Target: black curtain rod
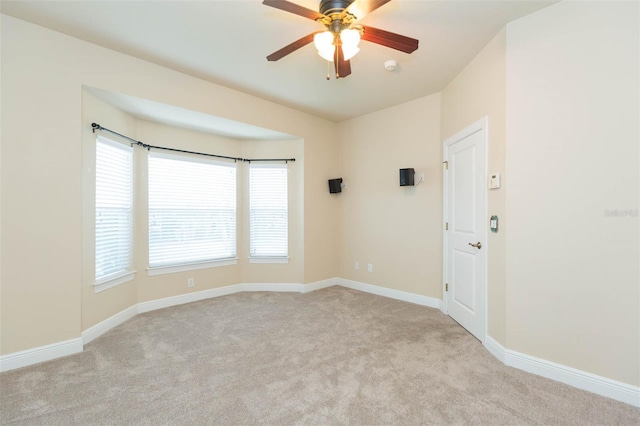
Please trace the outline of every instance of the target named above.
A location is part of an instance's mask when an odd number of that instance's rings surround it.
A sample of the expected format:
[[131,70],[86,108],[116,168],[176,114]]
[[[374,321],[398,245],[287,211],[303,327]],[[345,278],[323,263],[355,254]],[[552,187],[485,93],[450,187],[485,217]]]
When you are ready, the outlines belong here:
[[171,148],[149,145],[104,127],[96,123],[92,123],[92,130],[94,134],[96,130],[110,132],[111,133],[129,141],[134,145],[140,146],[148,150],[153,149],[165,150],[169,151],[192,154],[212,157],[245,162],[286,162],[284,163],[295,162],[295,158],[281,159],[248,159],[237,157],[232,157],[212,154],[190,151]]

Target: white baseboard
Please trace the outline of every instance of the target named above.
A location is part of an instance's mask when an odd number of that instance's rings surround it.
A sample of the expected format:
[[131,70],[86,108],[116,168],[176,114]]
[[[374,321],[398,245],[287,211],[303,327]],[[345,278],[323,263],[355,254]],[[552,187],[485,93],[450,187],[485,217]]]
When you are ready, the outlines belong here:
[[394,299],[408,302],[428,307],[440,309],[442,301],[439,299],[398,290],[388,288],[345,279],[337,279],[337,284],[344,287],[369,293]]
[[331,278],[307,284],[289,283],[243,283],[195,292],[139,303],[130,307],[83,331],[80,338],[10,354],[0,357],[0,371],[6,371],[50,360],[75,353],[82,352],[83,346],[94,340],[110,330],[132,318],[138,314],[207,299],[242,292],[296,292],[305,293],[337,285],[365,292],[426,306],[439,308],[440,300],[406,292],[339,278]]
[[486,349],[495,357],[504,364],[505,362],[505,353],[506,349],[498,342],[490,336],[486,335],[483,344]]
[[124,323],[138,314],[138,309],[136,304],[91,327],[81,333],[83,346],[87,344],[113,328]]
[[300,292],[300,293],[304,292],[304,284],[290,283],[243,283],[238,285],[238,292]]
[[[6,355],[0,357],[0,372],[19,368],[77,353],[82,352],[83,346],[115,327],[141,313],[211,298],[242,292],[264,291],[271,292],[296,292],[305,293],[336,285],[433,308],[441,309],[442,301],[438,299],[341,278],[333,278],[307,284],[287,283],[248,283],[238,284],[139,303],[124,310],[82,332],[81,338],[73,339]],[[635,406],[640,408],[640,387],[627,384],[549,361],[507,349],[490,336],[486,336],[484,344],[485,348],[505,365],[538,375]]]
[[246,283],[233,285],[144,302],[138,303],[83,331],[80,338],[70,340],[0,356],[0,372],[7,371],[31,365],[76,353],[82,352],[83,346],[94,340],[113,328],[125,322],[138,314],[155,310],[216,297],[242,292],[264,291],[269,292],[297,292],[304,293],[335,285],[335,279],[329,279],[309,284],[287,283]]
[[550,361],[542,359],[511,350],[506,348],[492,338],[488,336],[485,339],[485,348],[506,365],[547,378],[584,390],[635,406],[640,408],[640,387],[627,384]]
[[331,278],[307,284],[304,285],[302,292],[305,293],[315,291],[320,289],[327,288],[333,286],[340,285],[340,278]]
[[174,296],[145,302],[138,303],[137,306],[138,313],[143,313],[165,308],[193,302],[236,293],[240,291],[239,288],[240,284],[227,286],[189,293]]
[[6,355],[0,357],[0,372],[7,371],[55,359],[61,357],[77,353],[82,352],[83,348],[82,338],[76,338],[52,344],[13,353]]
[[[306,285],[295,283],[242,283],[185,294],[170,297],[151,301],[138,303],[137,306],[138,313],[142,313],[193,302],[242,292],[299,292],[303,293],[310,290],[306,290]],[[309,284],[314,285],[315,283]]]

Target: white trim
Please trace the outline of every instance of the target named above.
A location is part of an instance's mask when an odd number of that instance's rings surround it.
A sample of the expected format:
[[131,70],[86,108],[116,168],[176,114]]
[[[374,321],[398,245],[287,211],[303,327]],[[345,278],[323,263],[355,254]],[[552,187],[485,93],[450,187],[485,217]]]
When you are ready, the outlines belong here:
[[442,225],[443,243],[442,247],[443,247],[442,265],[443,269],[442,294],[441,311],[448,316],[448,300],[447,296],[448,270],[448,236],[447,232],[448,214],[448,151],[447,140],[443,141],[443,165],[442,169],[443,181],[443,220]]
[[227,258],[229,259],[213,260],[205,262],[184,264],[168,266],[149,267],[147,268],[148,276],[152,276],[172,273],[183,272],[194,270],[236,265],[238,261],[238,258]]
[[488,149],[490,141],[489,140],[489,120],[487,115],[478,122],[481,123],[484,134],[484,138],[483,142],[484,146],[484,167],[483,186],[484,210],[482,238],[484,242],[485,253],[484,258],[484,294],[480,296],[484,298],[484,326],[482,343],[484,342],[488,335],[488,324],[489,300],[488,296],[489,280],[489,254],[490,244],[488,236],[487,227],[489,223],[489,201],[488,197],[489,191],[487,187],[487,181],[489,166],[489,153]]
[[297,292],[304,293],[304,284],[290,283],[243,283],[238,285],[238,292]]
[[338,279],[338,285],[348,288],[365,292],[390,298],[433,308],[441,309],[442,300],[407,292],[369,284],[345,279]]
[[104,278],[98,281],[94,284],[94,292],[98,293],[108,289],[119,285],[129,281],[133,280],[137,271],[126,271],[111,277],[104,279]]
[[242,292],[264,291],[273,292],[296,292],[305,293],[335,285],[338,278],[334,278],[307,284],[289,283],[246,283],[238,284],[165,298],[136,304],[87,329],[81,333],[81,337],[61,342],[0,356],[0,372],[7,371],[51,360],[83,351],[83,345],[87,344],[112,329],[141,313],[211,298]]
[[105,135],[97,135],[96,138],[97,141],[116,148],[125,150],[132,154],[134,153],[133,147],[130,142],[123,142],[114,140],[104,136]]
[[76,338],[48,345],[38,347],[9,354],[0,357],[0,372],[7,371],[32,365],[81,352],[83,351],[82,338]]
[[222,287],[195,292],[178,295],[146,302],[142,302],[137,305],[138,313],[142,313],[193,302],[232,294],[242,292],[255,292],[259,291],[272,292],[304,292],[304,284],[290,283],[241,283]]
[[134,305],[126,309],[95,325],[82,332],[81,335],[83,345],[87,344],[99,337],[110,330],[134,317],[138,314],[138,305]]
[[286,161],[283,166],[282,161],[283,160],[270,160],[274,162],[260,162],[258,163],[249,161],[249,167],[252,168],[270,168],[283,169],[287,169],[289,161]]
[[501,344],[491,337],[487,335],[483,344],[486,349],[495,357],[504,364],[505,362],[505,348]]
[[329,287],[335,286],[339,286],[341,279],[336,277],[327,279],[307,284],[305,284],[302,293],[306,293]]
[[138,313],[143,313],[165,308],[193,302],[211,298],[223,296],[239,292],[237,288],[238,284],[211,289],[195,292],[178,295],[161,299],[138,303]]
[[265,256],[261,257],[249,257],[249,263],[262,264],[285,264],[289,262],[289,257],[283,256]]
[[640,387],[631,385],[553,362],[511,350],[506,348],[489,336],[487,335],[485,347],[495,356],[506,365],[515,368],[569,385],[573,387],[587,391],[635,406],[640,408]]
[[[134,305],[82,332],[81,337],[53,344],[0,356],[0,372],[7,371],[82,352],[83,344],[87,344],[108,331],[141,313],[220,296],[241,292],[253,291],[298,292],[305,293],[335,285],[434,308],[441,308],[442,300],[341,278],[331,278],[307,284],[285,283],[243,283],[145,302]],[[504,364],[521,370],[567,384],[574,387],[635,406],[640,408],[640,387],[631,385],[507,349],[487,334],[484,343],[485,348]]]

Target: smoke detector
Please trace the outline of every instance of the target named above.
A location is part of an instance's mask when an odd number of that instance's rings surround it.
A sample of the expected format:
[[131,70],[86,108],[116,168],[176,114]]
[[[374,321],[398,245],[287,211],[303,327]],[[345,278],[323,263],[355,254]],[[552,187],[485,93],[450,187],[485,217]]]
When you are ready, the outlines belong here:
[[397,66],[397,62],[394,60],[388,60],[384,62],[384,68],[388,71],[393,71],[395,70]]

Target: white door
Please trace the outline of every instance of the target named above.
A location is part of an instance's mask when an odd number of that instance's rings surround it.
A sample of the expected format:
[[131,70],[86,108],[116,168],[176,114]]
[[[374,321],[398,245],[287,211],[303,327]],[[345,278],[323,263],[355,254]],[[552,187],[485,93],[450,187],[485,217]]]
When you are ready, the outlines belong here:
[[487,257],[486,228],[486,138],[487,122],[486,118],[444,141],[444,158],[445,162],[444,179],[445,208],[444,215],[445,224],[444,241],[445,312],[480,340],[484,342],[485,332],[486,286],[486,261]]

